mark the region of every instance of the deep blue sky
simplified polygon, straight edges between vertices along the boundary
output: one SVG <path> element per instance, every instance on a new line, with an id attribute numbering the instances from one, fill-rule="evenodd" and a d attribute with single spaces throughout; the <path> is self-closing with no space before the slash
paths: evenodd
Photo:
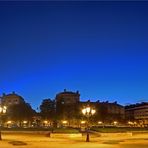
<path id="1" fill-rule="evenodd" d="M 15 91 L 22 96 L 35 108 L 41 103 L 42 99 L 49 98 L 54 98 L 56 94 L 65 88 L 68 90 L 75 91 L 79 90 L 81 94 L 81 100 L 85 100 L 90 99 L 94 101 L 99 99 L 99 100 L 117 101 L 122 104 L 130 103 L 134 103 L 141 100 L 148 101 L 148 2 L 0 2 L 0 87 L 0 94 Z"/>

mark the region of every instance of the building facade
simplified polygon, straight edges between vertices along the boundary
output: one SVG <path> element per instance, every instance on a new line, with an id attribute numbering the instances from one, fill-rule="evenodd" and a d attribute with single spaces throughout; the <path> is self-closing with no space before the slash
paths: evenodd
<path id="1" fill-rule="evenodd" d="M 77 118 L 78 112 L 78 104 L 80 100 L 80 95 L 78 91 L 74 92 L 70 91 L 67 91 L 65 88 L 64 91 L 57 94 L 55 99 L 56 103 L 56 111 L 57 119 L 61 122 L 63 122 L 63 120 L 68 120 L 68 125 L 71 126 L 77 124 L 75 123 Z"/>
<path id="2" fill-rule="evenodd" d="M 122 123 L 124 122 L 125 113 L 124 106 L 120 105 L 116 102 L 110 103 L 112 102 L 105 101 L 107 102 L 101 102 L 99 101 L 93 102 L 89 100 L 87 101 L 80 101 L 80 95 L 78 91 L 77 92 L 73 92 L 64 90 L 63 92 L 57 94 L 55 99 L 56 101 L 56 111 L 57 115 L 59 118 L 59 120 L 69 120 L 69 122 L 74 123 L 72 120 L 75 121 L 80 122 L 80 121 L 85 119 L 84 115 L 82 113 L 82 109 L 88 106 L 95 109 L 96 110 L 96 114 L 92 117 L 91 117 L 94 124 L 95 124 L 99 121 L 100 121 L 106 124 L 111 124 L 115 121 Z"/>
<path id="3" fill-rule="evenodd" d="M 55 99 L 57 103 L 60 102 L 63 104 L 68 104 L 66 105 L 70 104 L 74 104 L 79 102 L 80 100 L 80 96 L 79 91 L 74 92 L 70 91 L 67 91 L 65 88 L 64 91 L 57 94 Z"/>
<path id="4" fill-rule="evenodd" d="M 23 98 L 14 92 L 13 92 L 9 94 L 3 94 L 1 98 L 1 104 L 7 106 L 8 107 L 12 105 L 19 104 L 25 102 Z"/>
<path id="5" fill-rule="evenodd" d="M 85 102 L 80 102 L 80 107 L 78 108 L 82 108 L 88 105 L 96 110 L 96 115 L 94 117 L 96 122 L 100 121 L 107 124 L 111 124 L 115 121 L 120 122 L 120 123 L 124 122 L 125 117 L 125 113 L 124 106 L 120 105 L 116 102 L 110 103 L 112 102 L 105 101 L 107 102 L 103 102 L 97 101 L 98 102 L 93 102 L 89 100 Z"/>
<path id="6" fill-rule="evenodd" d="M 148 126 L 148 102 L 144 102 L 140 103 L 134 104 L 126 106 L 125 107 L 125 114 L 126 120 L 134 122 L 136 124 L 138 125 L 136 126 Z"/>

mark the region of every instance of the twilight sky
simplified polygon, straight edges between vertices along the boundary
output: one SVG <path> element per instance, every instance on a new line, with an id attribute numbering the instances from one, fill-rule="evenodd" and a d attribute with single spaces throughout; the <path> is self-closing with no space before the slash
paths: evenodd
<path id="1" fill-rule="evenodd" d="M 79 90 L 81 94 L 81 100 L 91 99 L 92 101 L 101 100 L 117 101 L 124 105 L 127 103 L 134 103 L 140 101 L 148 101 L 148 2 L 0 2 L 0 87 L 0 96 L 3 92 L 10 93 L 13 91 L 21 95 L 35 108 L 40 105 L 42 99 L 49 98 L 54 98 L 56 94 L 65 88 L 71 91 L 75 91 Z"/>

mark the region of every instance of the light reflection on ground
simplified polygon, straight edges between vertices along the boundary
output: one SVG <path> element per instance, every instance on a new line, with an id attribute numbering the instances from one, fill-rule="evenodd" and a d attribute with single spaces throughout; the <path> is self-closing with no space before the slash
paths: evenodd
<path id="1" fill-rule="evenodd" d="M 67 147 L 74 148 L 148 148 L 148 133 L 142 134 L 132 135 L 134 136 L 127 135 L 129 136 L 122 134 L 124 135 L 114 135 L 116 134 L 105 136 L 91 136 L 91 142 L 85 142 L 85 135 L 83 136 L 78 135 L 78 136 L 73 134 L 72 136 L 65 135 L 67 136 L 61 134 L 57 136 L 56 134 L 54 135 L 51 134 L 51 137 L 49 137 L 45 134 L 18 133 L 19 134 L 13 133 L 3 133 L 3 139 L 4 140 L 0 141 L 0 148 L 15 148 L 13 147 L 22 148 L 63 148 Z"/>

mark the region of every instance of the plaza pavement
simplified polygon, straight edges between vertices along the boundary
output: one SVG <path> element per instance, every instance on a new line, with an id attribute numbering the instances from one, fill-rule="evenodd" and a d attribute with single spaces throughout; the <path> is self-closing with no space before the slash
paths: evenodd
<path id="1" fill-rule="evenodd" d="M 1 141 L 0 142 L 0 148 L 48 148 L 148 148 L 148 133 L 130 134 L 106 134 L 99 136 L 95 135 L 91 135 L 90 140 L 90 142 L 85 142 L 85 135 L 82 136 L 79 134 L 53 134 L 49 137 L 49 135 L 44 133 L 36 134 L 38 133 L 20 133 L 22 132 L 16 133 L 11 133 L 7 132 L 9 133 L 2 133 L 3 140 Z"/>

